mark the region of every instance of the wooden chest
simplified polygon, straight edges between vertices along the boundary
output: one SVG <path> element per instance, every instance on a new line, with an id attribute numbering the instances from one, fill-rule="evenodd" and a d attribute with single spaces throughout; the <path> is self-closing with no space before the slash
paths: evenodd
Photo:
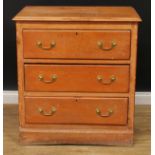
<path id="1" fill-rule="evenodd" d="M 136 72 L 137 38 L 138 24 L 141 20 L 135 10 L 131 7 L 50 7 L 32 6 L 26 7 L 15 16 L 17 37 L 18 86 L 19 94 L 19 107 L 20 139 L 22 143 L 39 143 L 62 144 L 95 144 L 118 145 L 133 144 L 134 120 L 134 109 Z"/>

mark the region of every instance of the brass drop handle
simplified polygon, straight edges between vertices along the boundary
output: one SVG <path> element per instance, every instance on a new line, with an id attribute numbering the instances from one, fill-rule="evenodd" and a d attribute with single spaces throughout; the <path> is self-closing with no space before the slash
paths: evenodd
<path id="1" fill-rule="evenodd" d="M 45 83 L 52 83 L 56 81 L 58 77 L 56 76 L 58 75 L 54 74 L 52 75 L 50 80 L 45 80 L 43 75 L 41 73 L 38 77 L 39 80 Z"/>
<path id="2" fill-rule="evenodd" d="M 104 80 L 103 76 L 102 75 L 98 75 L 97 78 L 98 82 L 105 84 L 112 84 L 115 80 L 116 82 L 116 77 L 113 75 L 111 76 L 109 80 Z"/>
<path id="3" fill-rule="evenodd" d="M 41 115 L 46 116 L 53 116 L 53 115 L 56 111 L 56 109 L 53 105 L 51 109 L 49 112 L 45 112 L 42 108 L 38 108 L 38 111 Z"/>
<path id="4" fill-rule="evenodd" d="M 111 43 L 111 47 L 107 48 L 104 47 L 104 42 L 102 41 L 98 41 L 97 44 L 100 49 L 106 51 L 110 51 L 111 50 L 117 45 L 116 42 L 112 41 Z"/>
<path id="5" fill-rule="evenodd" d="M 48 47 L 44 47 L 42 42 L 40 41 L 37 42 L 37 47 L 42 49 L 45 50 L 49 50 L 55 47 L 56 46 L 56 42 L 54 41 L 52 41 Z"/>
<path id="6" fill-rule="evenodd" d="M 96 114 L 101 117 L 108 117 L 112 115 L 113 114 L 113 110 L 112 109 L 108 109 L 108 111 L 106 113 L 102 114 L 101 110 L 98 108 L 96 108 Z"/>

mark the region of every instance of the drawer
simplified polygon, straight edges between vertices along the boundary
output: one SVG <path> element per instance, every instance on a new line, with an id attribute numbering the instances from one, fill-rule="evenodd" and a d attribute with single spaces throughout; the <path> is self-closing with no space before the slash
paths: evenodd
<path id="1" fill-rule="evenodd" d="M 42 97 L 38 98 L 32 97 L 26 97 L 25 100 L 26 122 L 27 123 L 36 123 L 45 124 L 49 123 L 56 124 L 96 124 L 119 125 L 123 125 L 127 124 L 127 113 L 128 99 L 126 98 L 84 98 L 62 97 L 58 97 L 60 98 L 54 97 Z"/>
<path id="2" fill-rule="evenodd" d="M 129 90 L 129 66 L 127 65 L 27 65 L 29 64 L 25 65 L 25 90 L 28 91 L 44 91 L 49 92 L 47 91 L 62 92 L 118 92 L 128 92 Z"/>
<path id="3" fill-rule="evenodd" d="M 112 30 L 90 31 L 72 31 L 66 30 L 62 31 L 42 30 L 23 30 L 23 39 L 24 57 L 27 58 L 49 58 L 72 59 L 129 59 L 130 57 L 130 31 L 126 30 Z"/>

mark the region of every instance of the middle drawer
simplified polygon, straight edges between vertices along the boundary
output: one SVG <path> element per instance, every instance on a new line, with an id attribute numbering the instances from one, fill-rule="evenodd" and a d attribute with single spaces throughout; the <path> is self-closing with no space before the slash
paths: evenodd
<path id="1" fill-rule="evenodd" d="M 128 92 L 129 90 L 129 66 L 127 65 L 33 65 L 27 64 L 29 65 L 25 65 L 25 90 L 28 91 L 44 91 L 49 92 L 47 91 L 64 92 L 118 92 Z"/>

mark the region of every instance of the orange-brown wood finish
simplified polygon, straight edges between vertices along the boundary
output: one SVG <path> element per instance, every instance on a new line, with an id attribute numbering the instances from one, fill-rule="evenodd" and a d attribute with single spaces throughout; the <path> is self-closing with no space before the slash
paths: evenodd
<path id="1" fill-rule="evenodd" d="M 137 22 L 141 21 L 140 17 L 139 16 L 136 12 L 134 8 L 130 7 L 98 7 L 94 6 L 90 7 L 77 7 L 69 6 L 65 7 L 63 6 L 59 7 L 47 6 L 49 7 L 39 6 L 27 6 L 21 11 L 20 11 L 14 19 L 14 20 L 19 21 L 85 21 L 83 22 L 88 21 L 116 21 L 120 22 L 124 21 L 129 22 Z"/>
<path id="2" fill-rule="evenodd" d="M 56 124 L 101 124 L 122 125 L 125 125 L 127 122 L 127 108 L 128 102 L 127 98 L 122 98 L 124 99 L 118 98 L 83 98 L 67 97 L 39 98 L 31 98 L 27 97 L 25 98 L 26 122 L 29 123 L 36 123 L 45 124 L 49 123 Z M 53 107 L 55 111 L 52 113 L 51 111 Z M 97 113 L 97 110 L 101 111 L 99 112 L 101 113 Z M 41 109 L 43 111 L 38 111 Z M 110 111 L 112 113 L 109 113 L 109 109 Z"/>
<path id="3" fill-rule="evenodd" d="M 98 65 L 45 65 L 25 65 L 25 90 L 28 91 L 44 91 L 49 92 L 47 91 L 60 92 L 67 92 L 65 91 L 72 92 L 128 92 L 129 88 L 129 66 L 125 65 L 124 66 L 116 65 L 102 65 L 104 66 Z M 55 75 L 58 78 L 52 81 L 51 77 Z M 41 75 L 43 76 L 43 80 L 40 80 L 39 77 Z M 99 80 L 98 77 L 102 77 L 104 79 Z M 113 81 L 112 82 L 112 77 L 117 78 Z"/>
<path id="4" fill-rule="evenodd" d="M 27 58 L 51 58 L 72 59 L 129 59 L 130 57 L 130 31 L 120 31 L 110 30 L 95 31 L 91 30 L 87 31 L 78 31 L 64 30 L 60 31 L 44 30 L 24 30 L 23 32 L 24 48 L 24 57 Z M 117 44 L 116 45 L 112 50 L 107 50 L 111 48 L 113 42 Z M 38 47 L 37 45 L 38 41 L 42 43 L 42 47 Z M 55 45 L 55 46 L 50 48 L 50 44 L 54 41 Z M 101 49 L 98 44 L 101 42 L 103 43 L 103 47 Z M 90 38 L 92 39 L 87 39 Z"/>
<path id="5" fill-rule="evenodd" d="M 133 8 L 127 7 L 50 7 L 32 6 L 26 7 L 15 16 L 17 35 L 17 50 L 19 102 L 20 139 L 22 143 L 79 144 L 89 144 L 124 145 L 133 143 L 134 123 L 134 104 L 136 72 L 137 39 L 138 23 L 141 19 Z"/>

